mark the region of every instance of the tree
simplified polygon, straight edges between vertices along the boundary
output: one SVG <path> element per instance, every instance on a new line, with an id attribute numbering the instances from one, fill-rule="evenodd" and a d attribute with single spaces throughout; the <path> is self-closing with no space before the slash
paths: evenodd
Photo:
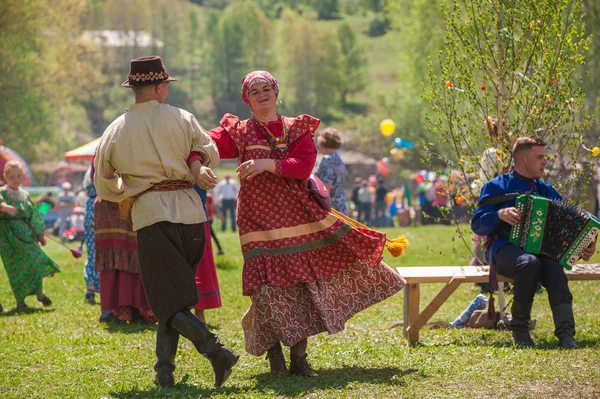
<path id="1" fill-rule="evenodd" d="M 593 36 L 595 39 L 590 41 L 590 47 L 586 57 L 586 63 L 580 68 L 580 72 L 583 77 L 583 85 L 586 89 L 586 97 L 584 105 L 586 112 L 592 113 L 597 106 L 600 95 L 600 83 L 595 72 L 600 69 L 600 41 L 597 39 L 600 34 L 600 4 L 593 0 L 582 0 L 582 11 L 584 12 L 585 32 L 585 36 Z M 596 118 L 587 139 L 591 139 L 599 137 L 600 127 Z"/>
<path id="2" fill-rule="evenodd" d="M 445 47 L 440 61 L 442 73 L 440 78 L 431 70 L 431 86 L 425 95 L 432 105 L 436 115 L 430 119 L 431 127 L 451 155 L 455 158 L 463 180 L 468 181 L 471 173 L 481 169 L 480 158 L 484 149 L 494 145 L 492 137 L 496 135 L 504 167 L 510 167 L 511 140 L 522 135 L 536 135 L 546 139 L 555 153 L 553 174 L 549 177 L 559 188 L 566 185 L 571 175 L 582 175 L 575 165 L 591 155 L 581 141 L 581 134 L 588 129 L 592 120 L 581 107 L 585 96 L 577 70 L 584 62 L 583 54 L 589 43 L 589 38 L 585 38 L 580 0 L 546 0 L 533 2 L 500 1 L 480 2 L 460 0 L 444 9 L 447 28 Z M 569 192 L 573 196 L 583 193 Z"/>
<path id="3" fill-rule="evenodd" d="M 203 47 L 204 39 L 201 31 L 200 22 L 196 10 L 191 10 L 188 15 L 189 23 L 189 33 L 187 45 L 187 58 L 186 62 L 188 71 L 187 72 L 187 78 L 189 82 L 189 92 L 197 95 L 201 91 L 199 86 L 201 62 L 201 50 Z M 194 104 L 190 103 L 187 108 L 192 109 Z"/>
<path id="4" fill-rule="evenodd" d="M 65 0 L 58 4 L 27 0 L 0 2 L 0 68 L 3 72 L 0 76 L 0 107 L 4 114 L 0 121 L 0 130 L 4 143 L 18 151 L 29 161 L 58 154 L 70 147 L 75 138 L 75 126 L 80 129 L 88 130 L 85 119 L 76 121 L 62 118 L 66 115 L 81 115 L 70 111 L 74 102 L 87 98 L 92 91 L 80 89 L 98 85 L 101 80 L 99 68 L 95 65 L 97 54 L 94 49 L 79 41 L 81 30 L 79 22 L 85 9 L 85 0 Z M 42 148 L 51 150 L 44 153 L 38 151 Z"/>
<path id="5" fill-rule="evenodd" d="M 322 0 L 320 1 L 316 1 L 313 6 L 318 13 L 320 19 L 328 20 L 332 19 L 336 19 L 340 17 L 339 2 L 338 0 Z"/>
<path id="6" fill-rule="evenodd" d="M 340 95 L 342 62 L 339 39 L 329 28 L 318 30 L 314 23 L 316 15 L 299 14 L 288 9 L 282 15 L 280 25 L 281 33 L 279 46 L 286 50 L 279 53 L 278 65 L 281 87 L 285 87 L 285 91 L 281 95 L 283 107 L 288 114 L 310 113 L 326 119 L 331 116 L 331 112 L 340 102 Z"/>
<path id="7" fill-rule="evenodd" d="M 253 70 L 268 68 L 270 41 L 269 31 L 270 23 L 257 5 L 251 1 L 245 0 L 233 3 L 224 10 L 220 18 L 213 15 L 208 19 L 206 32 L 209 39 L 209 46 L 206 59 L 207 73 L 210 77 L 211 93 L 216 114 L 219 117 L 228 112 L 238 115 L 243 116 L 248 114 L 248 106 L 240 99 L 240 83 L 243 76 Z"/>
<path id="8" fill-rule="evenodd" d="M 390 0 L 387 5 L 388 17 L 394 30 L 398 32 L 402 40 L 402 48 L 398 56 L 398 69 L 397 73 L 398 89 L 396 100 L 391 105 L 387 117 L 395 119 L 399 134 L 410 141 L 430 143 L 430 149 L 436 153 L 444 152 L 444 148 L 438 145 L 434 135 L 428 128 L 426 121 L 426 114 L 432 108 L 423 97 L 423 86 L 429 79 L 429 61 L 431 57 L 437 57 L 444 46 L 445 27 L 442 9 L 437 0 Z M 415 168 L 419 167 L 420 151 L 410 151 L 407 158 Z M 440 74 L 439 65 L 433 64 L 435 74 Z M 440 165 L 439 160 L 432 160 L 434 168 Z"/>
<path id="9" fill-rule="evenodd" d="M 179 20 L 179 16 L 171 12 L 171 5 L 163 4 L 160 9 L 160 37 L 163 42 L 163 47 L 157 52 L 165 61 L 171 65 L 178 65 L 185 61 L 181 56 L 183 52 L 181 50 L 181 32 Z"/>
<path id="10" fill-rule="evenodd" d="M 376 12 L 381 12 L 385 8 L 387 1 L 388 0 L 363 0 L 364 6 L 365 7 L 370 10 Z"/>
<path id="11" fill-rule="evenodd" d="M 343 72 L 341 75 L 341 106 L 347 106 L 347 95 L 363 90 L 365 86 L 365 70 L 366 62 L 362 55 L 362 49 L 357 46 L 355 34 L 348 24 L 344 23 L 338 29 L 338 35 L 342 57 L 342 64 Z"/>

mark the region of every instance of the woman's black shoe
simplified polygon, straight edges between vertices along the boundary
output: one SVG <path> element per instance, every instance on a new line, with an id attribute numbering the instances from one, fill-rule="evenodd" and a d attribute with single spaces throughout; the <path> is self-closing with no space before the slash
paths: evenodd
<path id="1" fill-rule="evenodd" d="M 93 292 L 87 292 L 85 295 L 85 302 L 89 303 L 90 304 L 95 304 L 95 293 Z"/>
<path id="2" fill-rule="evenodd" d="M 38 301 L 40 301 L 41 302 L 43 306 L 47 307 L 52 305 L 52 301 L 47 296 L 42 294 L 37 296 Z"/>
<path id="3" fill-rule="evenodd" d="M 107 316 L 100 316 L 99 321 L 99 322 L 103 323 L 112 324 L 124 324 L 127 322 L 116 317 L 113 313 L 111 313 Z"/>

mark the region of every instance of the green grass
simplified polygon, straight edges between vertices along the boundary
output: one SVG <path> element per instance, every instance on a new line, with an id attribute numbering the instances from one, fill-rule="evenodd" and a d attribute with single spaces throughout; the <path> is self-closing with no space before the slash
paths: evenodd
<path id="1" fill-rule="evenodd" d="M 98 323 L 99 306 L 84 304 L 83 260 L 74 260 L 67 251 L 51 242 L 46 251 L 61 264 L 63 272 L 45 281 L 45 291 L 54 301 L 53 307 L 42 309 L 33 296 L 26 301 L 37 310 L 18 314 L 13 311 L 15 305 L 5 273 L 0 276 L 0 301 L 6 310 L 0 317 L 0 398 L 294 398 L 464 398 L 500 397 L 507 398 L 585 398 L 600 397 L 600 293 L 598 282 L 572 282 L 580 350 L 568 352 L 558 350 L 545 293 L 537 295 L 533 311 L 539 325 L 532 335 L 539 345 L 537 350 L 520 350 L 513 347 L 510 332 L 468 329 L 452 330 L 437 330 L 426 328 L 421 331 L 421 344 L 412 348 L 406 344 L 401 328 L 389 328 L 402 320 L 402 293 L 359 314 L 348 322 L 345 331 L 331 336 L 324 334 L 309 339 L 309 359 L 321 377 L 314 379 L 269 376 L 267 361 L 245 354 L 240 320 L 250 301 L 241 295 L 241 256 L 237 236 L 230 232 L 218 235 L 225 247 L 225 256 L 217 257 L 223 308 L 207 312 L 208 322 L 223 341 L 240 352 L 242 357 L 225 387 L 218 389 L 212 387 L 213 378 L 209 363 L 196 352 L 188 341 L 181 341 L 177 358 L 176 380 L 180 382 L 174 389 L 158 389 L 152 384 L 154 355 L 154 328 L 134 325 L 110 327 Z M 434 226 L 407 229 L 411 244 L 407 256 L 397 259 L 385 258 L 392 266 L 466 264 L 469 252 L 451 227 Z M 464 284 L 431 320 L 452 321 L 477 293 L 473 286 Z M 422 303 L 427 303 L 442 286 L 432 284 L 421 287 Z M 395 229 L 387 231 L 392 237 L 402 231 Z"/>

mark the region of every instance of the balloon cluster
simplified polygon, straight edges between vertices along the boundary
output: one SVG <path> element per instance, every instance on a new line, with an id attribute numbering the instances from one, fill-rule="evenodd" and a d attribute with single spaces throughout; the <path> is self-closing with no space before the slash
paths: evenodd
<path id="1" fill-rule="evenodd" d="M 390 150 L 390 154 L 395 161 L 403 160 L 406 154 L 405 150 L 415 148 L 415 143 L 409 141 L 399 137 L 396 137 L 393 142 L 393 148 Z M 383 136 L 391 136 L 395 131 L 395 123 L 390 119 L 383 119 L 380 124 L 380 131 Z M 380 175 L 387 176 L 389 173 L 389 162 L 388 158 L 384 158 L 377 162 L 377 169 Z"/>

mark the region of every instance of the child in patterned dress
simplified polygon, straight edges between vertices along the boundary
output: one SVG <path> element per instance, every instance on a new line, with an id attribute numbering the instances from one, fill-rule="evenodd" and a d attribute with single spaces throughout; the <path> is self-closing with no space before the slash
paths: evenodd
<path id="1" fill-rule="evenodd" d="M 28 308 L 25 302 L 26 296 L 35 294 L 40 302 L 45 306 L 50 306 L 53 302 L 43 293 L 42 282 L 43 278 L 60 271 L 60 267 L 47 256 L 38 244 L 45 245 L 43 218 L 38 212 L 28 193 L 21 186 L 25 177 L 22 165 L 17 161 L 8 161 L 4 169 L 4 180 L 7 184 L 0 188 L 0 253 L 17 304 L 16 309 L 20 311 Z"/>

